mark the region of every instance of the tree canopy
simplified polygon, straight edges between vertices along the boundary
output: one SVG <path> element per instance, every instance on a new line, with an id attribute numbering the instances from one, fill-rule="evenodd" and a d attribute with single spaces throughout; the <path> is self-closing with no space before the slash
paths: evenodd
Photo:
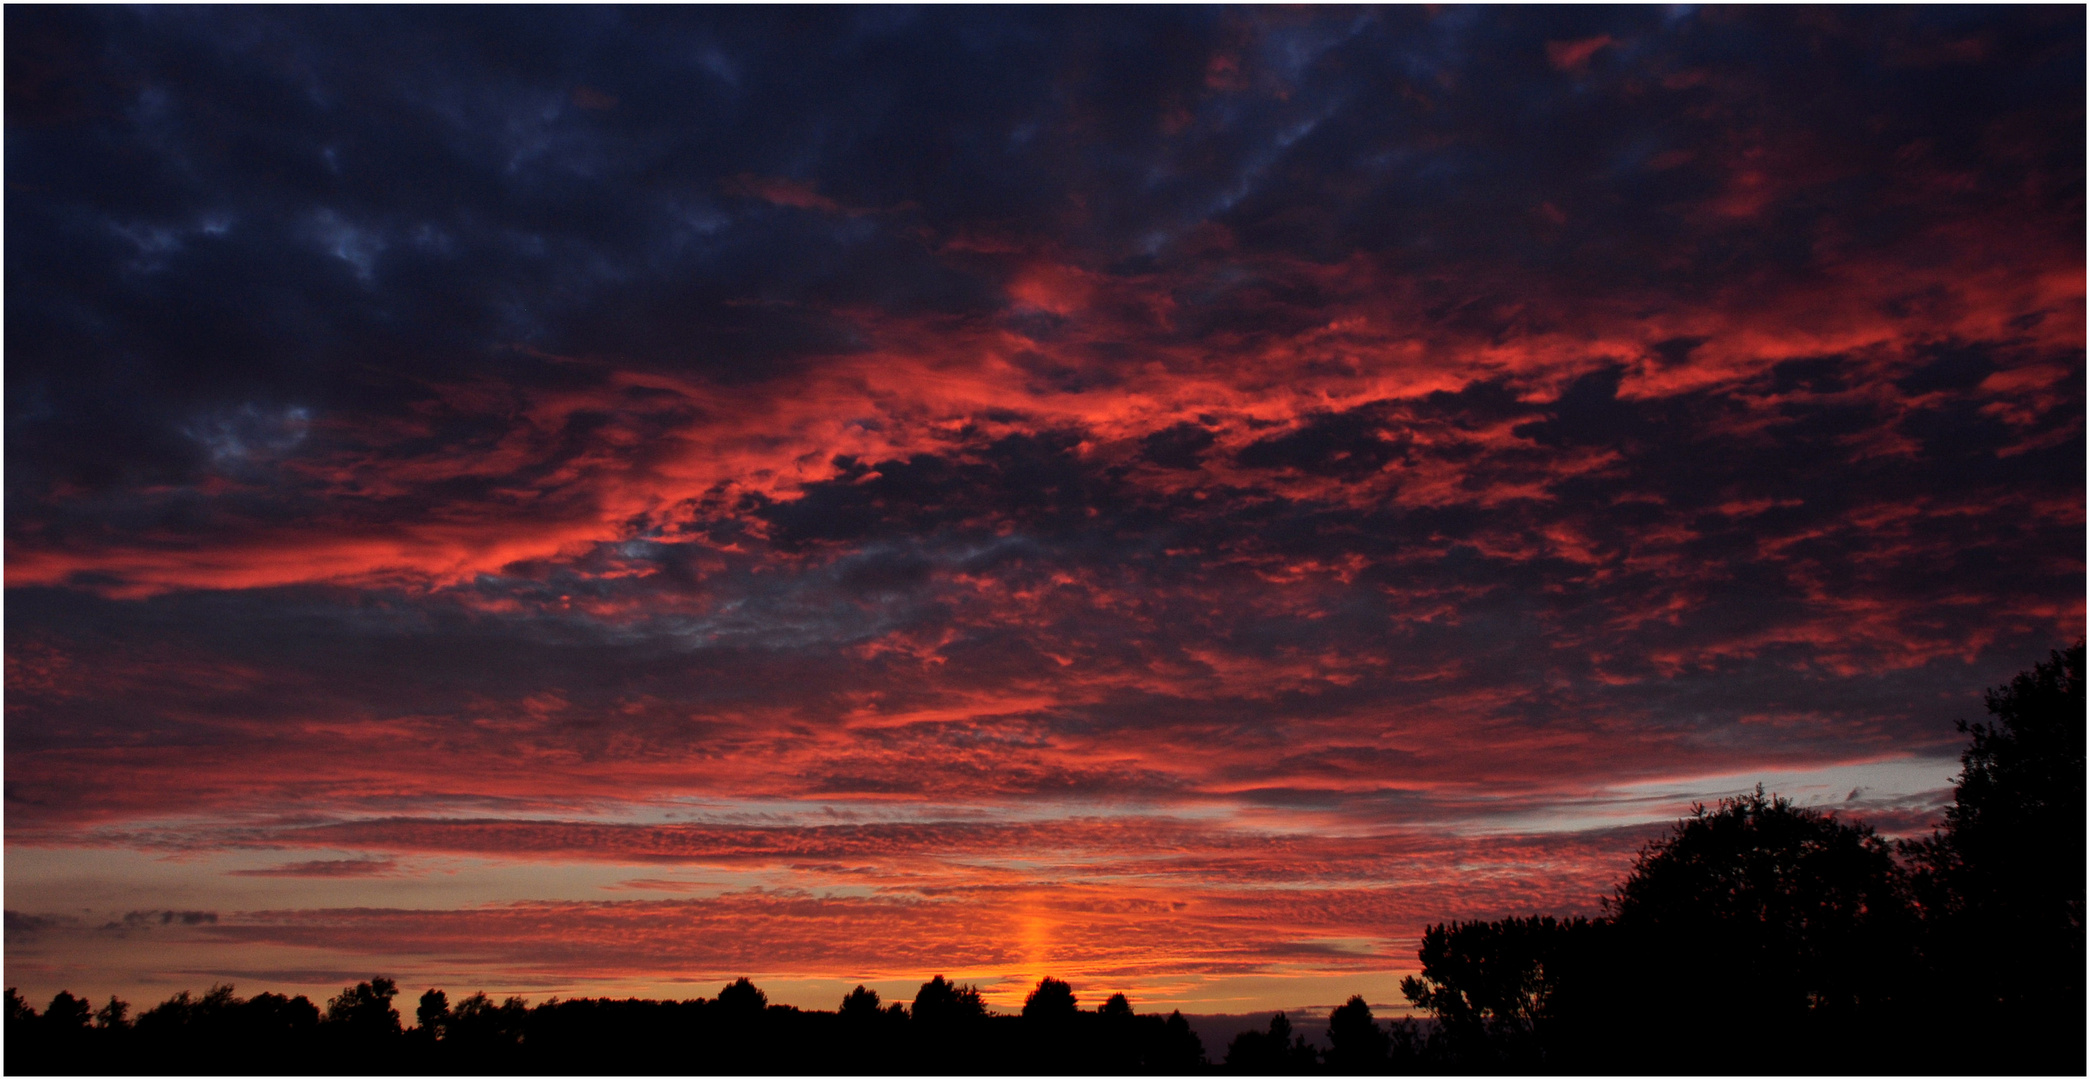
<path id="1" fill-rule="evenodd" d="M 1951 806 L 1930 838 L 1890 846 L 1868 826 L 1757 790 L 1693 812 L 1641 850 L 1597 920 L 1510 919 L 1433 925 L 1421 941 L 1422 972 L 1402 983 L 1405 996 L 1437 1019 L 1436 1059 L 1492 1068 L 1688 1072 L 1866 1071 L 2081 1072 L 2084 1064 L 2084 645 L 2080 642 L 1985 695 L 1990 722 L 1957 724 L 1968 739 Z"/>

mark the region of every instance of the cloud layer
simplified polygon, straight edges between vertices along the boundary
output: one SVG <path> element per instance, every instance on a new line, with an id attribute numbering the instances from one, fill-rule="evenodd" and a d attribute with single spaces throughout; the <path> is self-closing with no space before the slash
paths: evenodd
<path id="1" fill-rule="evenodd" d="M 1424 922 L 1525 909 L 1590 911 L 1649 830 L 1690 802 L 1767 777 L 1896 830 L 1925 825 L 1979 693 L 2083 630 L 2083 16 L 2079 10 L 524 11 L 8 9 L 7 952 L 27 991 L 252 971 L 321 984 L 370 964 L 576 992 L 764 971 L 781 980 L 918 979 L 947 968 L 1015 986 L 1046 971 L 1228 1009 L 1291 1004 L 1353 976 L 1390 989 Z M 218 921 L 116 943 L 94 927 L 144 908 L 213 910 Z"/>

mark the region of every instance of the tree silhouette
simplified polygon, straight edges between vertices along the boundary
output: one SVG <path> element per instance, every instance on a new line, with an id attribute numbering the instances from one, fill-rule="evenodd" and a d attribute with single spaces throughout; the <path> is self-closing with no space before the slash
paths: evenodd
<path id="1" fill-rule="evenodd" d="M 1225 1067 L 1230 1072 L 1263 1075 L 1294 1075 L 1315 1071 L 1319 1053 L 1300 1036 L 1294 1035 L 1288 1016 L 1283 1011 L 1272 1015 L 1267 1031 L 1246 1030 L 1238 1034 L 1229 1045 L 1225 1057 Z"/>
<path id="2" fill-rule="evenodd" d="M 1389 1043 L 1386 1031 L 1376 1023 L 1368 1005 L 1362 996 L 1353 995 L 1345 1004 L 1331 1011 L 1328 1032 L 1330 1049 L 1327 1055 L 1327 1063 L 1331 1071 L 1344 1074 L 1373 1074 L 1385 1072 L 1388 1064 Z"/>
<path id="3" fill-rule="evenodd" d="M 769 1005 L 767 995 L 753 984 L 749 978 L 743 976 L 722 988 L 716 1000 L 718 1007 L 728 1014 L 743 1017 L 757 1015 Z"/>
<path id="4" fill-rule="evenodd" d="M 115 1022 L 123 1004 L 114 1000 L 102 1010 L 112 1017 L 100 1053 L 112 1071 L 158 1071 L 166 1069 L 165 1061 L 183 1061 L 187 1071 L 222 1072 L 280 1072 L 309 1070 L 316 1056 L 332 1056 L 332 1048 L 323 1055 L 316 1041 L 321 1028 L 318 1008 L 305 997 L 266 993 L 242 1000 L 231 984 L 219 984 L 198 998 L 185 990 L 145 1011 L 126 1029 Z"/>
<path id="5" fill-rule="evenodd" d="M 107 1002 L 95 1015 L 97 1028 L 107 1030 L 121 1030 L 128 1029 L 130 1025 L 128 1015 L 130 1007 L 129 1003 L 111 994 Z"/>
<path id="6" fill-rule="evenodd" d="M 442 1028 L 451 1015 L 447 995 L 442 989 L 430 988 L 421 995 L 416 1008 L 416 1026 L 433 1037 L 439 1037 Z"/>
<path id="7" fill-rule="evenodd" d="M 1076 997 L 1069 983 L 1049 976 L 1042 978 L 1027 996 L 1020 1013 L 1027 1056 L 1039 1072 L 1064 1073 L 1099 1071 L 1103 1064 L 1097 1059 L 1103 1048 L 1094 1045 L 1093 1032 L 1077 1029 L 1087 1027 L 1083 1021 L 1096 1021 L 1100 1028 L 1100 1016 L 1083 1016 L 1079 1011 Z"/>
<path id="8" fill-rule="evenodd" d="M 934 1025 L 962 1022 L 985 1015 L 985 1005 L 976 987 L 969 984 L 961 986 L 948 982 L 943 975 L 937 975 L 920 987 L 912 1005 L 911 1016 L 915 1021 Z"/>
<path id="9" fill-rule="evenodd" d="M 434 1053 L 434 1044 L 441 1040 L 444 1029 L 450 1017 L 450 1010 L 447 995 L 442 989 L 430 988 L 419 997 L 415 1012 L 415 1026 L 405 1032 L 405 1036 L 413 1043 L 416 1052 Z"/>
<path id="10" fill-rule="evenodd" d="M 39 1014 L 18 992 L 15 987 L 7 987 L 6 1048 L 7 1055 L 6 1072 L 13 1074 L 53 1071 L 45 1063 L 45 1055 L 39 1029 Z"/>
<path id="11" fill-rule="evenodd" d="M 1892 851 L 1872 830 L 1764 793 L 1761 785 L 1750 795 L 1723 800 L 1714 808 L 1699 806 L 1666 837 L 1645 847 L 1609 903 L 1613 916 L 1611 969 L 1628 981 L 1614 990 L 1653 1027 L 1639 1045 L 1672 1061 L 1727 1062 L 1749 1071 L 1793 1067 L 1796 1053 L 1821 1063 L 1865 1058 L 1865 1024 L 1887 1015 L 1914 972 L 1913 917 Z M 1786 1040 L 1774 1045 L 1762 1037 L 1765 1030 L 1785 1031 Z"/>
<path id="12" fill-rule="evenodd" d="M 1120 992 L 1111 994 L 1097 1009 L 1091 1035 L 1087 1039 L 1093 1052 L 1089 1055 L 1089 1065 L 1094 1071 L 1118 1074 L 1143 1072 L 1144 1042 L 1148 1041 L 1148 1032 L 1144 1030 L 1126 995 Z"/>
<path id="13" fill-rule="evenodd" d="M 838 1009 L 839 1015 L 852 1018 L 875 1017 L 883 1015 L 878 993 L 859 984 L 852 992 L 844 997 Z"/>
<path id="14" fill-rule="evenodd" d="M 1462 922 L 1432 926 L 1426 931 L 1420 947 L 1421 973 L 1402 980 L 1401 989 L 1411 1003 L 1429 1010 L 1438 1022 L 1445 1051 L 1461 1057 L 1531 1068 L 1546 1057 L 1554 1019 L 1574 990 L 1569 984 L 1591 947 L 1592 925 L 1585 919 L 1560 920 L 1538 916 L 1487 922 Z"/>
<path id="15" fill-rule="evenodd" d="M 1145 1072 L 1175 1074 L 1202 1071 L 1208 1067 L 1202 1041 L 1179 1010 L 1174 1010 L 1153 1032 L 1141 1056 Z"/>
<path id="16" fill-rule="evenodd" d="M 240 1005 L 225 1019 L 241 1032 L 240 1038 L 248 1050 L 248 1057 L 255 1071 L 279 1071 L 308 1052 L 309 1045 L 320 1024 L 318 1007 L 303 995 L 291 996 L 264 991 Z"/>
<path id="17" fill-rule="evenodd" d="M 981 1071 L 981 1060 L 987 1052 L 983 1030 L 987 1016 L 985 1005 L 976 987 L 970 985 L 958 986 L 938 974 L 919 988 L 911 1007 L 909 1029 L 915 1071 Z"/>
<path id="18" fill-rule="evenodd" d="M 1901 846 L 1913 866 L 1914 893 L 1922 911 L 1924 954 L 1935 978 L 1954 989 L 1955 1005 L 1966 1012 L 1985 1036 L 1966 1050 L 2018 1072 L 2082 1072 L 2084 1062 L 2085 729 L 2084 642 L 2079 642 L 1984 695 L 1991 722 L 1956 724 L 1969 738 L 1955 792 L 1943 826 L 1928 838 Z"/>
<path id="19" fill-rule="evenodd" d="M 40 1035 L 48 1061 L 82 1062 L 89 1051 L 89 1042 L 92 1007 L 86 999 L 76 997 L 68 991 L 59 991 L 48 1004 L 40 1017 Z"/>
<path id="20" fill-rule="evenodd" d="M 1027 1020 L 1045 1022 L 1062 1023 L 1072 1018 L 1078 1012 L 1077 1001 L 1070 984 L 1048 976 L 1042 978 L 1026 998 L 1021 1015 Z"/>
<path id="21" fill-rule="evenodd" d="M 520 1062 L 519 1049 L 525 1033 L 527 1008 L 523 998 L 511 996 L 497 1005 L 485 992 L 475 992 L 451 1006 L 448 1016 L 443 1019 L 440 1042 L 443 1060 L 462 1062 L 481 1062 L 487 1071 L 506 1071 L 503 1065 Z"/>
<path id="22" fill-rule="evenodd" d="M 1808 1064 L 1817 1069 L 1877 1065 L 1886 1049 L 1877 1045 L 1878 1027 L 1906 1013 L 1915 967 L 1913 917 L 1891 849 L 1869 829 L 1762 792 L 1695 807 L 1668 835 L 1645 846 L 1607 904 L 1611 918 L 1595 921 L 1541 917 L 1432 926 L 1421 941 L 1422 972 L 1402 982 L 1403 993 L 1440 1023 L 1435 1051 L 1467 1066 L 1498 1070 L 1567 1069 L 1780 1071 Z"/>
<path id="23" fill-rule="evenodd" d="M 43 1014 L 44 1024 L 48 1030 L 66 1032 L 84 1031 L 88 1028 L 92 1015 L 92 1007 L 86 999 L 77 998 L 68 991 L 59 991 L 47 1006 Z"/>
<path id="24" fill-rule="evenodd" d="M 712 1067 L 733 1072 L 754 1072 L 762 1070 L 765 1058 L 771 1052 L 772 1028 L 768 1012 L 771 1008 L 766 994 L 744 975 L 722 988 L 713 1003 L 713 1009 L 725 1030 L 724 1037 L 713 1040 L 712 1051 L 717 1057 Z"/>
<path id="25" fill-rule="evenodd" d="M 380 976 L 344 989 L 327 1003 L 326 1020 L 359 1038 L 374 1039 L 397 1035 L 400 1030 L 400 1015 L 391 1002 L 398 992 L 394 980 Z"/>
<path id="26" fill-rule="evenodd" d="M 907 1018 L 903 1007 L 896 1003 L 886 1008 L 877 992 L 859 985 L 841 1000 L 837 1013 L 837 1040 L 832 1067 L 821 1071 L 836 1072 L 850 1071 L 853 1063 L 894 1061 L 901 1038 L 905 1035 Z"/>

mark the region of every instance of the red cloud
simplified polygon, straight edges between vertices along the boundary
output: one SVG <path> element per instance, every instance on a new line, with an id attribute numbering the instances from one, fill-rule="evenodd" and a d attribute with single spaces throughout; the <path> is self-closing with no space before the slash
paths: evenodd
<path id="1" fill-rule="evenodd" d="M 1545 50 L 1549 62 L 1555 69 L 1563 71 L 1574 71 L 1586 66 L 1595 53 L 1605 47 L 1615 43 L 1611 35 L 1599 35 L 1581 39 L 1565 41 L 1550 41 L 1546 43 Z"/>
<path id="2" fill-rule="evenodd" d="M 728 191 L 765 200 L 775 205 L 833 213 L 843 213 L 845 208 L 832 199 L 818 193 L 816 183 L 784 177 L 767 177 L 744 173 L 734 178 L 725 185 Z"/>

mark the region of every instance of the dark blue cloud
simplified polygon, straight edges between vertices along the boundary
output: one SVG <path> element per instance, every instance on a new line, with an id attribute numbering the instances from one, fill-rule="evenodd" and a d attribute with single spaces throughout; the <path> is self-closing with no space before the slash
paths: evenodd
<path id="1" fill-rule="evenodd" d="M 1577 791 L 1617 779 L 1949 750 L 1951 712 L 2081 623 L 2083 18 L 2081 9 L 70 8 L 8 7 L 7 496 L 10 822 L 267 808 L 284 814 L 712 793 L 783 799 L 840 794 L 946 799 L 1181 798 L 1426 824 L 1459 791 Z"/>

